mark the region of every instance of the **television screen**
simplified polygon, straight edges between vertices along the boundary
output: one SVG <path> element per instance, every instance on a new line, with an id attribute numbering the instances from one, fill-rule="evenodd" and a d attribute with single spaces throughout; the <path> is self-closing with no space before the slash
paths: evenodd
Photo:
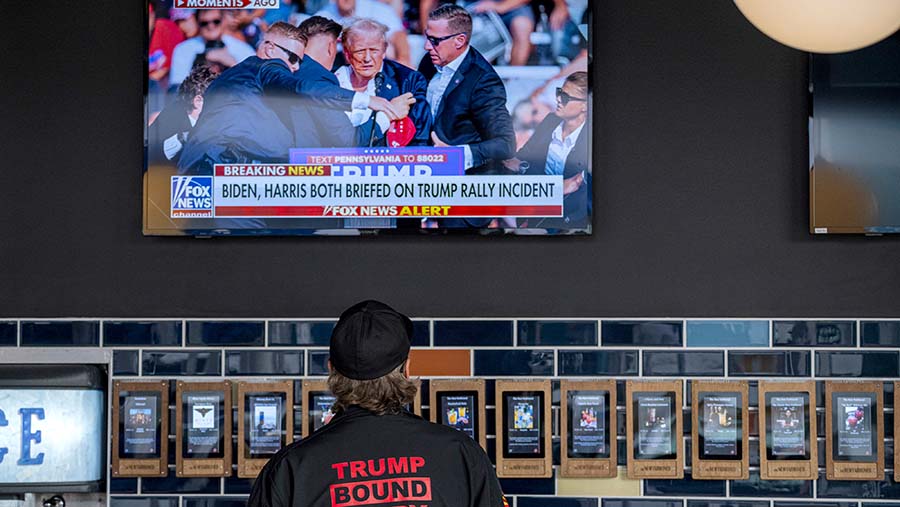
<path id="1" fill-rule="evenodd" d="M 632 409 L 637 416 L 633 418 L 634 446 L 634 459 L 675 459 L 677 451 L 677 441 L 679 437 L 675 428 L 676 419 L 675 392 L 636 392 L 634 396 Z"/>
<path id="2" fill-rule="evenodd" d="M 742 394 L 734 392 L 725 393 L 703 393 L 699 395 L 700 412 L 699 455 L 701 459 L 726 460 L 742 460 Z"/>
<path id="3" fill-rule="evenodd" d="M 769 392 L 765 394 L 766 426 L 767 438 L 766 447 L 767 459 L 774 460 L 805 460 L 810 458 L 809 411 L 809 393 Z"/>
<path id="4" fill-rule="evenodd" d="M 239 9 L 246 1 L 167 0 L 153 3 L 146 26 L 145 164 L 143 170 L 143 229 L 147 235 L 353 235 L 365 233 L 502 232 L 525 234 L 590 234 L 592 198 L 590 43 L 590 3 L 586 0 L 566 2 L 568 13 L 553 13 L 552 2 L 531 2 L 503 13 L 473 1 L 436 4 L 431 16 L 414 6 L 395 10 L 379 3 L 359 3 L 346 13 L 327 1 L 294 2 L 267 0 L 261 8 Z"/>
<path id="5" fill-rule="evenodd" d="M 118 453 L 121 458 L 136 459 L 155 459 L 160 457 L 161 437 L 161 412 L 166 409 L 161 406 L 161 399 L 158 391 L 133 391 L 127 392 L 123 390 L 120 394 L 120 405 L 121 409 L 120 422 L 121 427 Z"/>
<path id="6" fill-rule="evenodd" d="M 183 458 L 222 458 L 224 454 L 224 433 L 222 429 L 224 421 L 224 395 L 222 391 L 190 391 L 183 393 L 182 412 L 185 416 L 182 447 Z"/>
<path id="7" fill-rule="evenodd" d="M 900 232 L 900 155 L 900 32 L 875 45 L 848 53 L 811 55 L 810 82 L 812 105 L 810 124 L 810 230 L 816 234 L 839 233 L 856 233 L 879 234 Z"/>
<path id="8" fill-rule="evenodd" d="M 609 391 L 586 391 L 574 390 L 568 392 L 567 406 L 568 411 L 567 458 L 609 458 L 610 437 L 607 427 L 608 419 Z"/>
<path id="9" fill-rule="evenodd" d="M 544 431 L 542 427 L 544 404 L 544 392 L 503 392 L 503 417 L 506 427 L 503 433 L 503 458 L 541 458 L 545 457 Z"/>
<path id="10" fill-rule="evenodd" d="M 439 414 L 441 424 L 454 428 L 468 435 L 478 441 L 479 424 L 478 417 L 478 391 L 442 391 L 437 394 Z"/>
<path id="11" fill-rule="evenodd" d="M 98 366 L 78 365 L 0 365 L 0 493 L 47 492 L 90 492 L 103 491 L 106 466 L 106 372 Z"/>
<path id="12" fill-rule="evenodd" d="M 309 423 L 313 433 L 318 430 L 330 422 L 335 415 L 332 409 L 332 406 L 336 400 L 336 397 L 328 391 L 310 391 L 308 400 L 309 406 Z"/>
<path id="13" fill-rule="evenodd" d="M 833 447 L 833 458 L 842 461 L 876 462 L 877 458 L 877 424 L 874 416 L 876 408 L 876 396 L 872 393 L 854 393 L 843 392 L 832 394 L 832 424 L 833 430 L 836 434 L 836 443 Z"/>
<path id="14" fill-rule="evenodd" d="M 281 392 L 265 393 L 254 392 L 246 395 L 245 402 L 245 457 L 251 459 L 268 458 L 277 453 L 286 444 L 285 405 L 285 393 Z"/>

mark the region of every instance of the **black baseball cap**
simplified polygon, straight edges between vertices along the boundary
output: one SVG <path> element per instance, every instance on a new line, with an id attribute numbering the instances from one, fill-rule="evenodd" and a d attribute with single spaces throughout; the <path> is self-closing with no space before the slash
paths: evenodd
<path id="1" fill-rule="evenodd" d="M 330 348 L 330 365 L 339 373 L 348 378 L 358 380 L 369 380 L 381 377 L 395 369 L 409 357 L 410 342 L 413 331 L 412 321 L 386 304 L 373 300 L 367 300 L 354 305 L 343 312 L 331 335 Z"/>

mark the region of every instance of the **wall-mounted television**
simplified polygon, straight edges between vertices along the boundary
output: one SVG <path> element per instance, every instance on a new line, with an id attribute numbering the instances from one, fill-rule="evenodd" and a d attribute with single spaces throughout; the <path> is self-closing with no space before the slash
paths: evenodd
<path id="1" fill-rule="evenodd" d="M 107 424 L 106 409 L 107 375 L 101 366 L 81 365 L 44 365 L 0 364 L 0 493 L 49 492 L 55 493 L 76 492 L 95 492 L 105 490 Z"/>
<path id="2" fill-rule="evenodd" d="M 590 234 L 592 225 L 592 81 L 589 77 L 591 8 L 588 0 L 568 2 L 568 19 L 552 16 L 553 1 L 536 1 L 504 13 L 480 8 L 478 2 L 432 2 L 438 14 L 432 19 L 411 7 L 400 13 L 388 8 L 346 14 L 329 1 L 259 2 L 259 9 L 202 8 L 213 3 L 190 0 L 155 0 L 147 11 L 145 114 L 143 185 L 143 230 L 145 235 L 349 235 L 385 233 L 447 233 Z M 248 1 L 213 2 L 217 6 L 244 6 Z"/>
<path id="3" fill-rule="evenodd" d="M 900 32 L 881 42 L 864 49 L 842 54 L 813 54 L 810 58 L 810 89 L 812 101 L 812 113 L 809 130 L 810 148 L 810 232 L 817 234 L 846 233 L 884 234 L 900 232 L 900 109 Z"/>

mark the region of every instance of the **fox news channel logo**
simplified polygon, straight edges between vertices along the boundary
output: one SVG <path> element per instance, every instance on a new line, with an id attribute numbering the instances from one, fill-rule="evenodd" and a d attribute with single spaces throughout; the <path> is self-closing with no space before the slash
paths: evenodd
<path id="1" fill-rule="evenodd" d="M 171 218 L 213 217 L 212 176 L 171 176 Z"/>

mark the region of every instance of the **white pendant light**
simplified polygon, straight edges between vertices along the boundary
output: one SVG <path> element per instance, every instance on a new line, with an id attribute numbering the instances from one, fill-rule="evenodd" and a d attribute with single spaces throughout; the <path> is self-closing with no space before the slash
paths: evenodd
<path id="1" fill-rule="evenodd" d="M 817 53 L 839 53 L 859 49 L 883 40 L 900 29 L 900 0 L 733 0 L 737 7 L 754 26 L 773 39 L 788 46 L 805 51 Z"/>

